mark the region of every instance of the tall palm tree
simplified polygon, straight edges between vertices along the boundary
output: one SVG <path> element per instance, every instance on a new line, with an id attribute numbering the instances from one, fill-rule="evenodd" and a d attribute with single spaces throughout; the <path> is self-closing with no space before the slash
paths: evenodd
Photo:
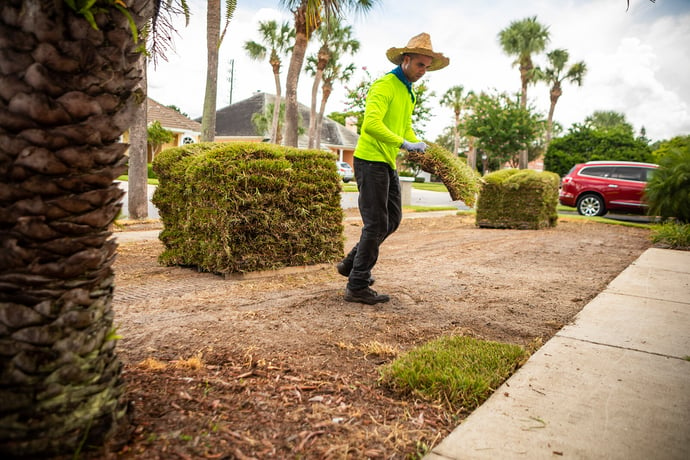
<path id="1" fill-rule="evenodd" d="M 129 130 L 129 137 L 127 195 L 129 219 L 144 219 L 148 217 L 148 172 L 147 163 L 148 157 L 147 114 L 148 108 L 146 98 L 139 107 Z M 142 53 L 139 59 L 139 65 L 142 70 L 142 80 L 140 84 L 145 92 L 147 83 L 147 59 L 145 53 Z"/>
<path id="2" fill-rule="evenodd" d="M 3 0 L 0 4 L 0 29 L 3 37 L 2 80 L 0 87 L 0 319 L 0 457 L 44 458 L 57 453 L 77 452 L 80 445 L 104 445 L 122 422 L 126 412 L 120 363 L 116 354 L 112 303 L 114 284 L 112 265 L 117 244 L 108 228 L 120 211 L 122 192 L 114 181 L 126 168 L 126 145 L 119 142 L 120 135 L 128 128 L 137 107 L 145 100 L 146 94 L 138 85 L 142 76 L 139 60 L 140 52 L 130 25 L 140 30 L 160 4 L 149 0 L 101 0 L 76 13 L 73 3 L 51 0 Z M 104 10 L 93 15 L 91 7 Z"/>
<path id="3" fill-rule="evenodd" d="M 320 27 L 323 19 L 335 15 L 339 15 L 346 9 L 352 10 L 356 13 L 366 13 L 380 0 L 280 0 L 283 5 L 293 13 L 296 36 L 287 76 L 286 85 L 286 110 L 285 145 L 296 147 L 298 140 L 298 128 L 299 124 L 298 111 L 297 90 L 299 78 L 305 58 L 306 50 L 311 34 Z"/>
<path id="4" fill-rule="evenodd" d="M 521 81 L 521 107 L 527 108 L 527 88 L 528 84 L 534 81 L 534 77 L 532 55 L 543 51 L 549 41 L 549 29 L 538 22 L 536 16 L 512 22 L 507 28 L 499 32 L 499 41 L 505 53 L 509 55 L 513 55 L 517 56 L 514 64 L 519 65 Z M 520 151 L 519 164 L 520 169 L 526 169 L 528 162 L 528 155 L 526 150 Z"/>
<path id="5" fill-rule="evenodd" d="M 210 142 L 214 140 L 216 127 L 217 83 L 218 71 L 218 60 L 219 50 L 231 19 L 237 6 L 237 0 L 225 0 L 225 23 L 222 33 L 220 29 L 221 21 L 221 7 L 220 0 L 208 0 L 207 5 L 207 75 L 203 110 L 202 117 L 202 125 L 201 142 Z"/>
<path id="6" fill-rule="evenodd" d="M 317 119 L 315 144 L 318 146 L 321 142 L 321 130 L 326 104 L 332 92 L 334 81 L 347 82 L 352 76 L 356 69 L 355 65 L 351 63 L 346 66 L 340 63 L 338 54 L 333 54 L 329 63 L 325 69 L 323 74 L 322 95 L 320 107 Z"/>
<path id="7" fill-rule="evenodd" d="M 562 94 L 562 82 L 566 80 L 581 86 L 585 74 L 587 70 L 586 64 L 582 60 L 573 64 L 565 70 L 569 57 L 568 51 L 564 49 L 556 49 L 546 54 L 550 65 L 544 69 L 537 67 L 535 70 L 535 79 L 551 85 L 550 92 L 550 106 L 547 119 L 547 125 L 545 145 L 545 149 L 548 148 L 552 135 L 553 119 L 556 103 Z"/>
<path id="8" fill-rule="evenodd" d="M 461 85 L 457 85 L 447 90 L 440 100 L 440 104 L 453 110 L 455 122 L 453 128 L 454 145 L 453 154 L 458 155 L 460 140 L 460 135 L 458 127 L 461 120 L 461 116 L 463 112 L 467 107 L 468 103 L 468 99 L 474 93 L 470 92 L 464 94 L 464 87 Z"/>
<path id="9" fill-rule="evenodd" d="M 287 22 L 282 23 L 279 28 L 277 21 L 272 21 L 259 22 L 259 30 L 261 34 L 262 43 L 251 41 L 245 42 L 245 49 L 252 60 L 264 60 L 270 48 L 269 63 L 273 70 L 276 91 L 275 95 L 274 110 L 272 118 L 272 124 L 270 132 L 270 141 L 273 143 L 279 143 L 278 138 L 282 136 L 279 129 L 280 109 L 282 105 L 281 100 L 282 96 L 281 92 L 280 69 L 282 62 L 281 56 L 290 49 L 295 35 L 294 31 Z"/>
<path id="10" fill-rule="evenodd" d="M 318 123 L 316 106 L 317 106 L 318 89 L 323 77 L 324 70 L 332 61 L 334 57 L 346 53 L 352 54 L 358 51 L 360 44 L 357 40 L 352 38 L 352 26 L 343 26 L 339 18 L 332 16 L 326 22 L 326 24 L 319 28 L 316 33 L 319 39 L 321 46 L 316 56 L 307 57 L 308 63 L 306 70 L 314 77 L 310 110 L 310 116 L 308 136 L 309 136 L 308 148 L 318 148 L 318 144 L 315 145 L 317 136 L 317 127 Z"/>

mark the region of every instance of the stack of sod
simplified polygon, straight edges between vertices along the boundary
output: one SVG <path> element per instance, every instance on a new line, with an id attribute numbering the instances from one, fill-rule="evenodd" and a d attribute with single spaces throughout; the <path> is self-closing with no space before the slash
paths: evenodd
<path id="1" fill-rule="evenodd" d="M 343 229 L 343 214 L 340 202 L 340 179 L 337 173 L 333 154 L 316 150 L 300 150 L 262 143 L 228 143 L 224 144 L 196 144 L 165 150 L 154 159 L 153 167 L 160 180 L 152 201 L 158 208 L 164 228 L 159 236 L 165 248 L 159 259 L 166 265 L 194 266 L 199 270 L 222 274 L 240 273 L 332 262 L 342 257 L 344 244 Z"/>
<path id="2" fill-rule="evenodd" d="M 556 226 L 558 217 L 557 213 L 559 178 L 554 172 L 539 172 L 532 170 L 505 169 L 486 175 L 478 201 L 476 211 L 476 224 L 480 227 L 522 229 L 538 229 Z"/>
<path id="3" fill-rule="evenodd" d="M 452 200 L 462 200 L 468 207 L 473 207 L 481 187 L 481 176 L 461 159 L 439 145 L 432 143 L 428 143 L 428 147 L 424 153 L 416 152 L 408 152 L 408 158 L 421 166 L 423 170 L 432 174 L 439 176 L 449 192 Z"/>

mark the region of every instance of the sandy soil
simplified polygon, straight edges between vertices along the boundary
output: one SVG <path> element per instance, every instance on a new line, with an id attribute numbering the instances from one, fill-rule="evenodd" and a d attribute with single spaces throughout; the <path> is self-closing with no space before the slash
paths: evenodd
<path id="1" fill-rule="evenodd" d="M 535 348 L 552 336 L 650 245 L 647 230 L 561 219 L 556 228 L 537 231 L 476 229 L 472 217 L 449 216 L 404 220 L 400 228 L 381 248 L 374 289 L 392 295 L 392 302 L 371 307 L 342 300 L 345 281 L 332 267 L 319 267 L 297 273 L 276 273 L 265 278 L 229 279 L 185 268 L 159 266 L 156 259 L 162 248 L 159 242 L 121 243 L 116 264 L 115 320 L 123 337 L 119 344 L 132 412 L 130 441 L 116 452 L 117 458 L 168 459 L 224 458 L 385 459 L 417 458 L 447 435 L 468 413 L 461 408 L 450 412 L 436 404 L 395 395 L 377 384 L 379 368 L 399 353 L 444 334 L 461 334 Z M 346 219 L 346 250 L 351 247 L 359 236 L 361 221 Z"/>

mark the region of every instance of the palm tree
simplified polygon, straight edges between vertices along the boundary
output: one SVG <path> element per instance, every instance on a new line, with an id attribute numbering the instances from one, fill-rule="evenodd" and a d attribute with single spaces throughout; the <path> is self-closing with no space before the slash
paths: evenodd
<path id="1" fill-rule="evenodd" d="M 277 144 L 282 136 L 278 127 L 279 117 L 279 112 L 282 105 L 281 98 L 280 68 L 282 64 L 281 56 L 290 49 L 292 39 L 294 39 L 295 32 L 286 21 L 279 27 L 276 21 L 259 22 L 259 30 L 261 34 L 262 43 L 251 41 L 245 42 L 245 49 L 252 60 L 261 60 L 265 59 L 268 51 L 270 49 L 269 63 L 273 70 L 276 90 L 275 97 L 274 109 L 270 134 L 270 141 Z"/>
<path id="2" fill-rule="evenodd" d="M 316 138 L 319 137 L 317 133 L 317 126 L 318 124 L 316 107 L 317 103 L 318 90 L 325 69 L 333 59 L 334 57 L 344 53 L 352 54 L 358 51 L 360 45 L 359 41 L 352 38 L 352 26 L 343 26 L 338 18 L 333 16 L 328 19 L 326 24 L 318 29 L 316 33 L 321 43 L 321 46 L 316 56 L 311 56 L 307 58 L 308 64 L 306 70 L 315 77 L 312 87 L 312 93 L 308 136 L 309 136 L 308 148 L 318 148 L 318 144 L 315 145 Z"/>
<path id="3" fill-rule="evenodd" d="M 547 119 L 547 126 L 545 144 L 545 149 L 548 148 L 552 135 L 553 119 L 556 104 L 562 93 L 561 83 L 566 80 L 581 86 L 585 74 L 587 70 L 586 65 L 583 60 L 572 65 L 564 72 L 569 56 L 568 50 L 562 49 L 556 49 L 546 54 L 550 65 L 550 66 L 544 69 L 537 67 L 535 70 L 535 79 L 545 82 L 551 86 L 550 93 L 550 106 Z"/>
<path id="4" fill-rule="evenodd" d="M 283 102 L 276 112 L 274 103 L 267 104 L 263 113 L 261 112 L 254 113 L 251 118 L 251 121 L 255 128 L 257 133 L 261 135 L 265 134 L 268 130 L 269 125 L 273 126 L 277 126 L 277 136 L 274 143 L 279 144 L 282 142 L 282 128 L 284 119 L 285 105 Z M 277 112 L 277 119 L 275 119 L 276 115 Z"/>
<path id="5" fill-rule="evenodd" d="M 538 22 L 536 16 L 517 21 L 514 21 L 505 29 L 499 32 L 499 41 L 505 53 L 509 55 L 516 55 L 517 57 L 514 63 L 519 65 L 521 80 L 521 104 L 523 108 L 527 108 L 527 88 L 528 84 L 534 81 L 532 54 L 542 52 L 545 48 L 549 40 L 549 29 Z M 528 162 L 528 155 L 526 149 L 520 152 L 519 165 L 520 169 L 526 169 Z"/>
<path id="6" fill-rule="evenodd" d="M 112 265 L 117 245 L 108 228 L 120 211 L 122 192 L 114 181 L 126 168 L 126 145 L 119 142 L 121 134 L 130 126 L 135 110 L 146 98 L 144 89 L 138 87 L 142 74 L 139 46 L 132 31 L 141 30 L 161 4 L 147 0 L 101 0 L 76 12 L 74 2 L 47 0 L 3 0 L 0 4 L 0 28 L 3 32 L 0 138 L 0 338 L 2 344 L 0 382 L 0 456 L 43 458 L 59 453 L 76 453 L 81 445 L 105 445 L 125 419 L 126 408 L 120 362 L 115 351 L 117 335 L 113 327 L 113 300 L 114 280 Z M 91 8 L 103 11 L 94 15 Z"/>
<path id="7" fill-rule="evenodd" d="M 144 219 L 148 217 L 148 199 L 147 136 L 147 100 L 144 99 L 135 116 L 134 121 L 130 127 L 129 134 L 128 169 L 127 192 L 129 219 Z M 142 52 L 138 63 L 142 72 L 142 80 L 140 84 L 145 93 L 147 84 L 147 56 Z"/>
<path id="8" fill-rule="evenodd" d="M 594 130 L 610 131 L 617 130 L 633 136 L 634 128 L 627 120 L 625 114 L 613 111 L 595 111 L 593 114 L 585 118 L 584 125 Z"/>
<path id="9" fill-rule="evenodd" d="M 321 142 L 321 128 L 327 102 L 332 92 L 334 81 L 347 82 L 352 76 L 356 69 L 355 65 L 351 63 L 344 67 L 339 61 L 339 55 L 333 54 L 329 63 L 325 69 L 323 74 L 322 97 L 319 112 L 317 117 L 315 145 L 319 146 Z"/>
<path id="10" fill-rule="evenodd" d="M 220 30 L 221 16 L 221 11 L 220 0 L 208 0 L 207 5 L 207 75 L 202 120 L 202 125 L 201 142 L 211 142 L 215 139 L 216 121 L 217 86 L 218 68 L 218 59 L 219 49 L 224 37 L 237 5 L 237 0 L 225 0 L 225 25 L 223 31 Z"/>
<path id="11" fill-rule="evenodd" d="M 299 77 L 304 61 L 307 47 L 311 34 L 320 27 L 323 18 L 327 18 L 333 15 L 339 15 L 345 9 L 350 9 L 357 13 L 366 13 L 380 0 L 280 0 L 283 5 L 293 13 L 296 36 L 287 76 L 286 85 L 286 112 L 285 145 L 296 147 L 298 143 L 298 125 L 299 127 L 297 92 Z"/>
<path id="12" fill-rule="evenodd" d="M 458 155 L 460 140 L 460 134 L 458 128 L 461 118 L 462 113 L 467 107 L 468 103 L 468 99 L 473 94 L 471 91 L 464 95 L 464 87 L 461 85 L 457 85 L 447 90 L 442 97 L 440 101 L 440 105 L 448 107 L 453 110 L 455 122 L 453 128 L 454 145 L 453 154 Z"/>

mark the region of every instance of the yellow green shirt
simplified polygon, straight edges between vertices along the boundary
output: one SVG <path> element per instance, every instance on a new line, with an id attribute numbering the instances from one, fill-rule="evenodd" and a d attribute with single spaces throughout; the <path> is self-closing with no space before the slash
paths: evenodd
<path id="1" fill-rule="evenodd" d="M 396 170 L 396 160 L 402 141 L 419 142 L 411 126 L 411 117 L 415 106 L 405 85 L 394 74 L 390 73 L 380 78 L 373 83 L 367 95 L 364 118 L 359 139 L 353 156 L 364 160 L 388 163 L 392 169 Z"/>

